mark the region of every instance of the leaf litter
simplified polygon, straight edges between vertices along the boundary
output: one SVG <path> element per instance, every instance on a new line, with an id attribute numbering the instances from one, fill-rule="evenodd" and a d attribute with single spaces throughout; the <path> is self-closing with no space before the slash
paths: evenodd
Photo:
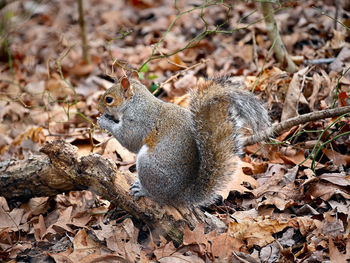
<path id="1" fill-rule="evenodd" d="M 350 199 L 349 154 L 350 138 L 345 136 L 332 140 L 315 155 L 315 149 L 336 135 L 350 130 L 349 118 L 343 117 L 333 126 L 334 119 L 321 120 L 290 129 L 269 144 L 247 146 L 244 161 L 228 191 L 222 194 L 224 200 L 205 209 L 226 223 L 226 230 L 205 233 L 202 223 L 194 229 L 185 228 L 182 244 L 175 245 L 162 237 L 157 241 L 125 212 L 87 191 L 75 192 L 59 195 L 54 198 L 43 197 L 33 198 L 25 202 L 9 203 L 0 196 L 0 262 L 29 262 L 32 258 L 44 262 L 173 262 L 325 262 L 347 262 L 350 257 Z M 55 2 L 25 0 L 13 2 L 0 11 L 8 14 L 11 26 L 5 29 L 9 43 L 9 53 L 0 52 L 0 160 L 27 159 L 38 151 L 46 141 L 64 139 L 76 145 L 81 156 L 91 151 L 102 154 L 116 162 L 121 170 L 131 170 L 136 157 L 94 126 L 98 112 L 96 107 L 98 98 L 113 82 L 105 76 L 120 77 L 119 63 L 138 69 L 151 55 L 153 49 L 176 17 L 177 11 L 170 0 L 156 1 L 84 1 L 88 40 L 92 60 L 91 64 L 82 63 L 76 2 L 68 0 Z M 299 1 L 276 13 L 276 19 L 287 48 L 299 67 L 299 72 L 292 74 L 286 72 L 269 51 L 270 45 L 257 3 L 235 2 L 229 14 L 226 28 L 242 27 L 231 34 L 212 34 L 193 47 L 168 58 L 149 61 L 142 80 L 148 86 L 164 82 L 177 75 L 162 87 L 160 98 L 186 106 L 187 91 L 206 77 L 225 75 L 242 77 L 246 87 L 264 100 L 273 121 L 280 121 L 282 115 L 290 117 L 316 110 L 328 108 L 335 104 L 348 105 L 350 92 L 348 31 L 340 24 L 334 30 L 334 21 L 321 13 L 319 9 L 333 16 L 336 7 L 330 2 Z M 179 18 L 155 51 L 160 54 L 168 54 L 182 48 L 204 28 L 199 9 Z M 220 4 L 204 10 L 204 20 L 213 27 L 225 22 L 227 10 Z M 344 4 L 339 7 L 339 21 L 346 24 L 350 9 Z M 194 7 L 186 1 L 177 1 L 179 9 L 184 10 Z M 327 58 L 333 59 L 332 63 L 314 64 L 310 62 Z M 91 139 L 100 145 L 92 148 Z M 191 71 L 185 69 L 198 63 Z"/>

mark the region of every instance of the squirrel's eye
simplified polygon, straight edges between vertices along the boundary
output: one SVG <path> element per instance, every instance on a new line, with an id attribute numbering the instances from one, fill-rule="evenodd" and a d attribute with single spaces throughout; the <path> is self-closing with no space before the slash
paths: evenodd
<path id="1" fill-rule="evenodd" d="M 105 98 L 105 102 L 108 104 L 111 104 L 113 101 L 114 100 L 113 97 L 108 96 Z"/>

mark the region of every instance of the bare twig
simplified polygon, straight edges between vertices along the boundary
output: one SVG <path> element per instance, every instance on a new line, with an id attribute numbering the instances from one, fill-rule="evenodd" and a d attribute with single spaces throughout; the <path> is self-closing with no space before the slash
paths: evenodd
<path id="1" fill-rule="evenodd" d="M 350 28 L 346 25 L 340 21 L 331 16 L 325 12 L 321 9 L 316 7 L 313 7 L 314 9 L 319 11 L 321 14 L 326 16 L 331 19 L 336 23 L 338 23 L 344 27 L 345 29 L 350 30 Z"/>
<path id="2" fill-rule="evenodd" d="M 257 71 L 259 68 L 258 61 L 258 57 L 257 46 L 255 34 L 255 29 L 253 28 L 251 32 L 252 36 L 253 48 L 253 59 L 256 66 Z"/>
<path id="3" fill-rule="evenodd" d="M 274 50 L 277 60 L 285 67 L 288 72 L 295 72 L 296 70 L 296 66 L 289 56 L 278 30 L 276 20 L 275 22 L 274 13 L 275 12 L 273 8 L 272 3 L 268 2 L 261 2 L 262 13 L 263 13 L 266 26 L 267 33 L 271 43 L 275 41 Z"/>
<path id="4" fill-rule="evenodd" d="M 295 117 L 273 125 L 269 128 L 262 132 L 258 135 L 254 135 L 246 138 L 243 143 L 245 145 L 250 145 L 260 141 L 268 139 L 268 138 L 279 134 L 283 131 L 289 129 L 294 126 L 305 123 L 322 119 L 339 116 L 350 112 L 350 106 L 344 107 L 313 112 Z"/>
<path id="5" fill-rule="evenodd" d="M 318 65 L 319 64 L 328 64 L 334 62 L 336 58 L 332 57 L 334 58 L 325 58 L 310 60 L 306 60 L 305 63 L 310 64 Z"/>
<path id="6" fill-rule="evenodd" d="M 337 22 L 339 14 L 339 7 L 340 3 L 339 5 L 339 0 L 335 0 L 335 6 L 336 4 L 335 9 L 335 16 L 334 25 L 334 29 L 337 30 L 337 24 L 338 24 Z"/>
<path id="7" fill-rule="evenodd" d="M 232 8 L 232 6 L 224 3 L 224 1 L 220 0 L 206 0 L 202 5 L 196 6 L 187 10 L 181 12 L 176 3 L 175 4 L 175 9 L 179 12 L 174 19 L 173 19 L 168 28 L 163 34 L 158 42 L 154 44 L 152 50 L 151 54 L 139 68 L 138 71 L 151 61 L 155 60 L 169 57 L 174 55 L 185 50 L 193 47 L 197 45 L 203 39 L 207 36 L 211 34 L 215 34 L 219 33 L 224 34 L 231 34 L 236 31 L 244 29 L 263 20 L 263 18 L 253 22 L 246 24 L 241 27 L 236 27 L 232 29 L 228 30 L 222 30 L 223 26 L 227 24 L 229 16 L 229 12 Z M 179 18 L 184 15 L 192 12 L 196 10 L 200 10 L 201 12 L 200 18 L 204 25 L 204 29 L 198 34 L 193 38 L 186 43 L 186 45 L 181 48 L 169 53 L 161 55 L 156 53 L 158 48 Z M 224 22 L 219 25 L 217 25 L 214 29 L 210 29 L 208 23 L 204 17 L 204 10 L 215 5 L 220 5 L 226 8 L 226 18 Z M 258 10 L 255 10 L 244 16 L 238 21 L 238 25 L 242 21 L 256 12 Z"/>
<path id="8" fill-rule="evenodd" d="M 82 46 L 83 60 L 84 58 L 85 62 L 90 63 L 91 61 L 91 60 L 88 48 L 86 33 L 86 30 L 84 16 L 83 4 L 83 0 L 77 0 L 78 4 L 79 20 L 79 24 L 81 32 Z"/>

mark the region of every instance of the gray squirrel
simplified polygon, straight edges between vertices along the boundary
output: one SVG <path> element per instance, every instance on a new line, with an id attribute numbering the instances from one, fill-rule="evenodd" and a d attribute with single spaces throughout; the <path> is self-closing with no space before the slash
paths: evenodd
<path id="1" fill-rule="evenodd" d="M 241 136 L 246 128 L 250 127 L 255 134 L 268 126 L 270 122 L 267 112 L 260 102 L 250 93 L 243 91 L 226 78 L 213 79 L 201 85 L 192 91 L 189 110 L 174 104 L 165 102 L 153 96 L 144 85 L 135 79 L 124 77 L 120 82 L 108 89 L 100 99 L 98 107 L 103 114 L 97 119 L 100 127 L 110 132 L 125 148 L 137 154 L 136 166 L 139 180 L 131 186 L 130 194 L 137 200 L 143 196 L 147 196 L 163 204 L 168 204 L 178 206 L 191 206 L 206 205 L 213 201 L 216 192 L 222 188 L 234 175 L 237 165 L 237 156 L 242 156 L 242 140 Z"/>

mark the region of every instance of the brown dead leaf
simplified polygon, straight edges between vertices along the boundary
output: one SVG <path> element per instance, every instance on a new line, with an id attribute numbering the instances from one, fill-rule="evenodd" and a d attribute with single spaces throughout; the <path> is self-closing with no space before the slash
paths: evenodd
<path id="1" fill-rule="evenodd" d="M 289 77 L 287 73 L 276 67 L 272 67 L 271 69 L 267 68 L 264 69 L 262 74 L 259 78 L 258 81 L 259 81 L 257 85 L 256 86 L 256 90 L 262 90 L 260 91 L 269 90 L 277 90 L 278 85 L 283 85 L 289 81 Z M 254 87 L 255 82 L 257 81 L 257 77 L 255 76 L 247 76 L 247 77 L 245 81 L 247 87 Z"/>
<path id="2" fill-rule="evenodd" d="M 253 167 L 251 164 L 243 162 L 239 162 L 239 167 L 236 168 L 236 172 L 230 181 L 224 188 L 217 192 L 220 195 L 225 199 L 228 197 L 230 191 L 237 191 L 241 193 L 248 192 L 252 191 L 250 190 L 243 185 L 248 184 L 250 187 L 255 188 L 258 186 L 258 182 L 251 176 L 244 173 L 244 168 L 249 167 L 247 168 L 253 169 Z"/>
<path id="3" fill-rule="evenodd" d="M 230 235 L 237 239 L 248 243 L 249 248 L 253 246 L 253 245 L 264 246 L 274 241 L 276 239 L 271 235 L 281 231 L 285 228 L 289 226 L 289 224 L 280 222 L 275 219 L 271 220 L 262 218 L 263 217 L 259 217 L 254 219 L 252 218 L 245 218 L 242 222 L 238 223 L 234 222 L 230 222 L 228 232 Z"/>
<path id="4" fill-rule="evenodd" d="M 49 206 L 49 197 L 38 197 L 36 198 L 32 198 L 26 203 L 21 206 L 21 208 L 25 209 L 27 211 L 32 215 L 36 215 L 43 214 L 48 210 Z"/>
<path id="5" fill-rule="evenodd" d="M 268 163 L 266 162 L 255 162 L 250 160 L 249 164 L 252 166 L 248 167 L 248 165 L 242 167 L 244 173 L 250 175 L 254 175 L 261 174 L 267 171 Z M 247 159 L 244 159 L 246 162 L 247 164 Z"/>
<path id="6" fill-rule="evenodd" d="M 171 103 L 176 104 L 182 107 L 188 107 L 189 103 L 189 94 L 187 93 L 184 95 L 179 97 L 175 97 L 170 100 Z"/>
<path id="7" fill-rule="evenodd" d="M 47 81 L 45 85 L 46 90 L 47 90 L 52 98 L 57 100 L 58 99 L 62 99 L 66 97 L 72 96 L 74 95 L 74 91 L 63 81 L 57 73 L 54 73 L 50 76 L 52 77 L 48 80 Z"/>
<path id="8" fill-rule="evenodd" d="M 204 255 L 206 253 L 212 253 L 212 257 L 219 259 L 224 260 L 231 256 L 234 251 L 240 251 L 245 245 L 242 240 L 237 239 L 227 233 L 217 235 L 216 231 L 213 231 L 207 234 L 204 234 L 204 225 L 205 224 L 201 223 L 191 232 L 187 226 L 185 228 L 183 242 L 184 245 L 198 245 L 199 253 L 200 255 Z M 168 251 L 169 254 L 173 249 L 172 245 Z"/>
<path id="9" fill-rule="evenodd" d="M 185 226 L 183 238 L 183 243 L 184 245 L 197 244 L 206 244 L 207 240 L 204 233 L 204 225 L 203 223 L 199 223 L 193 231 L 190 230 L 188 226 Z"/>
<path id="10" fill-rule="evenodd" d="M 212 253 L 215 259 L 216 258 L 217 258 L 221 260 L 227 260 L 231 257 L 233 252 L 237 252 L 242 250 L 243 247 L 245 247 L 245 243 L 241 240 L 239 240 L 233 237 L 229 234 L 227 233 L 223 233 L 211 239 L 210 239 L 212 246 Z"/>
<path id="11" fill-rule="evenodd" d="M 85 229 L 80 229 L 74 238 L 73 245 L 74 249 L 72 254 L 70 256 L 73 258 L 75 256 L 78 258 L 80 258 L 88 255 L 92 253 L 90 252 L 95 252 L 96 250 L 99 246 L 95 241 L 88 236 Z"/>
<path id="12" fill-rule="evenodd" d="M 42 238 L 50 240 L 55 238 L 56 235 L 62 235 L 66 232 L 65 231 L 69 232 L 73 234 L 75 232 L 67 225 L 72 223 L 71 215 L 72 213 L 73 208 L 74 207 L 70 206 L 69 207 L 63 210 L 59 211 L 59 216 L 56 222 L 49 226 L 48 227 Z"/>
<path id="13" fill-rule="evenodd" d="M 0 123 L 3 123 L 5 118 L 11 120 L 13 124 L 19 121 L 24 119 L 24 115 L 27 111 L 23 106 L 23 105 L 17 102 L 12 102 L 1 109 L 0 116 Z"/>
<path id="14" fill-rule="evenodd" d="M 341 173 L 325 173 L 321 175 L 320 174 L 319 178 L 340 186 L 349 186 L 350 184 L 350 177 L 345 175 Z"/>
<path id="15" fill-rule="evenodd" d="M 177 80 L 174 84 L 175 89 L 172 89 L 168 94 L 170 97 L 181 96 L 185 94 L 188 90 L 196 86 L 197 82 L 197 77 L 193 75 L 195 74 L 189 70 L 185 75 Z"/>
<path id="16" fill-rule="evenodd" d="M 43 95 L 45 90 L 45 82 L 44 80 L 40 80 L 42 81 L 32 82 L 28 83 L 25 87 L 25 91 L 29 93 L 32 97 L 34 99 L 39 102 L 43 99 Z"/>
<path id="17" fill-rule="evenodd" d="M 334 244 L 334 243 L 332 239 L 333 238 L 329 238 L 329 250 L 331 262 L 342 263 L 346 263 L 348 262 L 344 254 L 341 253 Z"/>
<path id="18" fill-rule="evenodd" d="M 21 228 L 21 222 L 25 212 L 25 210 L 20 208 L 14 208 L 12 211 L 8 212 L 2 209 L 0 209 L 0 231 L 6 229 L 9 231 L 19 231 Z"/>
<path id="19" fill-rule="evenodd" d="M 346 46 L 342 48 L 342 49 L 339 53 L 336 59 L 329 66 L 331 70 L 338 72 L 342 72 L 345 66 L 344 62 L 348 60 L 350 57 L 350 49 Z"/>
<path id="20" fill-rule="evenodd" d="M 93 70 L 95 66 L 93 63 L 88 64 L 82 63 L 78 64 L 76 64 L 71 68 L 70 68 L 69 72 L 78 76 L 84 76 L 90 74 Z"/>
<path id="21" fill-rule="evenodd" d="M 38 218 L 38 223 L 33 223 L 34 231 L 34 236 L 37 241 L 43 240 L 42 239 L 45 232 L 46 234 L 47 229 L 45 224 L 44 219 L 42 215 L 39 215 Z"/>
<path id="22" fill-rule="evenodd" d="M 297 203 L 301 198 L 302 194 L 299 188 L 295 183 L 296 175 L 298 171 L 298 166 L 288 169 L 286 173 L 285 172 L 286 168 L 281 165 L 271 165 L 267 171 L 265 177 L 260 179 L 260 184 L 261 186 L 253 190 L 253 194 L 257 197 L 258 205 L 259 207 L 269 205 L 273 205 L 282 211 L 291 206 Z"/>
<path id="23" fill-rule="evenodd" d="M 315 102 L 319 99 L 318 98 L 319 91 L 321 87 L 321 77 L 318 73 L 314 73 L 313 76 L 313 88 L 311 96 L 308 98 L 309 102 L 309 106 L 311 111 L 315 110 L 314 109 Z"/>
<path id="24" fill-rule="evenodd" d="M 244 219 L 247 218 L 255 218 L 259 216 L 259 214 L 257 210 L 255 209 L 249 209 L 251 210 L 241 211 L 237 211 L 232 214 L 232 216 L 238 223 L 243 222 Z"/>
<path id="25" fill-rule="evenodd" d="M 290 154 L 286 153 L 287 154 L 282 153 L 278 153 L 278 156 L 285 162 L 283 163 L 290 164 L 299 165 L 310 168 L 312 165 L 312 159 L 311 161 L 308 157 L 306 160 L 305 155 L 303 150 L 300 150 L 295 153 Z M 319 163 L 317 165 L 318 168 L 324 167 L 324 165 Z"/>
<path id="26" fill-rule="evenodd" d="M 321 227 L 321 221 L 320 221 L 316 219 L 312 219 L 311 217 L 305 216 L 303 217 L 296 217 L 289 220 L 290 225 L 296 229 L 299 229 L 302 235 L 305 236 L 312 231 L 316 229 Z"/>
<path id="27" fill-rule="evenodd" d="M 4 197 L 0 196 L 0 210 L 2 210 L 6 212 L 9 212 L 10 210 L 8 206 L 8 205 L 7 201 Z"/>
<path id="28" fill-rule="evenodd" d="M 176 251 L 176 249 L 173 243 L 174 242 L 169 242 L 159 247 L 153 252 L 156 257 L 156 258 L 158 261 L 162 259 L 163 258 L 168 257 L 175 253 Z"/>
<path id="29" fill-rule="evenodd" d="M 350 164 L 350 156 L 348 155 L 343 155 L 335 151 L 330 149 L 322 148 L 322 152 L 332 161 L 333 161 L 334 164 L 338 166 L 341 165 L 345 166 Z"/>
<path id="30" fill-rule="evenodd" d="M 204 263 L 205 261 L 199 257 L 195 255 L 184 255 L 180 253 L 176 253 L 171 256 L 163 258 L 158 261 L 161 263 L 175 263 L 173 262 L 180 263 L 189 263 L 187 262 L 196 263 Z"/>
<path id="31" fill-rule="evenodd" d="M 277 164 L 271 164 L 273 165 L 269 165 L 267 170 L 266 171 L 264 176 L 260 176 L 258 179 L 259 187 L 253 190 L 254 195 L 257 197 L 261 196 L 264 192 L 268 191 L 269 188 L 273 186 L 277 186 L 282 179 L 285 174 L 286 170 L 287 170 L 285 166 Z"/>
<path id="32" fill-rule="evenodd" d="M 97 262 L 102 262 L 98 260 L 101 259 L 101 252 L 100 245 L 93 240 L 93 239 L 88 236 L 85 229 L 80 229 L 74 238 L 73 243 L 73 250 L 69 249 L 63 252 L 57 253 L 58 254 L 50 253 L 49 255 L 54 258 L 56 262 L 68 262 L 77 263 L 82 262 L 86 263 Z M 117 259 L 121 258 L 123 260 L 123 258 L 117 256 Z M 105 262 L 111 262 L 110 260 Z M 120 261 L 125 262 L 127 261 Z"/>
<path id="33" fill-rule="evenodd" d="M 101 263 L 99 262 L 108 263 L 116 263 L 114 262 L 123 263 L 130 263 L 130 261 L 129 260 L 117 255 L 113 254 L 107 254 L 103 255 L 95 255 L 94 258 L 89 259 L 89 261 L 86 260 L 86 259 L 82 262 L 87 263 Z M 147 262 L 146 260 L 145 262 Z"/>
<path id="34" fill-rule="evenodd" d="M 333 38 L 331 39 L 330 44 L 331 48 L 335 49 L 339 49 L 343 47 L 344 47 L 345 43 L 346 43 L 345 39 L 346 37 L 346 33 L 342 31 L 338 31 L 333 29 Z"/>
<path id="35" fill-rule="evenodd" d="M 332 216 L 330 212 L 328 212 L 324 214 L 324 219 L 322 222 L 321 231 L 323 235 L 332 237 L 336 237 L 341 235 L 344 234 L 344 226 L 343 221 L 339 219 L 336 217 Z"/>
<path id="36" fill-rule="evenodd" d="M 340 187 L 336 185 L 322 182 L 314 182 L 314 180 L 313 180 L 311 181 L 310 182 L 311 186 L 309 186 L 307 193 L 309 195 L 313 197 L 311 198 L 320 198 L 325 201 L 328 201 L 333 195 L 338 194 L 342 195 L 345 199 L 350 199 L 350 195 L 347 193 Z"/>
<path id="37" fill-rule="evenodd" d="M 107 143 L 103 157 L 104 156 L 110 158 L 119 163 L 122 161 L 123 164 L 132 164 L 136 162 L 136 154 L 132 153 L 125 148 L 114 138 L 111 138 Z M 118 154 L 121 158 L 121 160 L 119 159 L 118 161 L 117 156 Z"/>
<path id="38" fill-rule="evenodd" d="M 300 102 L 304 102 L 307 104 L 306 100 L 302 92 L 301 91 L 301 87 L 300 87 L 303 76 L 309 71 L 308 67 L 302 69 L 295 73 L 294 74 L 289 86 L 285 99 L 282 112 L 281 121 L 283 121 L 293 117 L 298 116 L 298 106 Z"/>
<path id="39" fill-rule="evenodd" d="M 68 248 L 67 250 L 57 253 L 50 253 L 49 251 L 48 255 L 54 259 L 56 263 L 76 263 L 71 259 L 69 257 L 73 250 L 72 248 Z"/>
<path id="40" fill-rule="evenodd" d="M 181 59 L 179 55 L 178 54 L 174 54 L 176 55 L 170 57 L 170 58 L 159 61 L 159 63 L 157 63 L 157 67 L 158 67 L 163 70 L 167 70 L 176 71 L 182 69 L 181 65 L 182 66 L 185 67 L 186 65 Z"/>
<path id="41" fill-rule="evenodd" d="M 326 73 L 325 70 L 321 69 L 320 70 L 322 77 L 321 89 L 319 92 L 319 100 L 325 99 L 326 98 L 330 98 L 332 92 L 331 91 L 333 88 L 334 84 L 333 84 L 329 74 Z M 338 77 L 339 76 L 335 77 L 338 78 Z M 321 105 L 322 107 L 322 102 Z M 345 79 L 344 77 L 343 79 Z"/>
<path id="42" fill-rule="evenodd" d="M 288 137 L 292 136 L 294 133 L 298 128 L 299 127 L 295 126 L 293 127 L 289 130 L 285 132 L 284 132 L 280 135 L 277 137 L 277 140 L 282 142 L 283 141 Z"/>
<path id="43" fill-rule="evenodd" d="M 100 223 L 102 230 L 96 230 L 94 231 L 98 236 L 100 240 L 105 239 L 107 246 L 109 249 L 118 253 L 127 259 L 134 263 L 140 254 L 140 248 L 137 243 L 138 233 L 138 229 L 133 225 L 132 220 L 128 218 L 121 223 L 116 226 L 105 225 L 102 223 Z"/>

